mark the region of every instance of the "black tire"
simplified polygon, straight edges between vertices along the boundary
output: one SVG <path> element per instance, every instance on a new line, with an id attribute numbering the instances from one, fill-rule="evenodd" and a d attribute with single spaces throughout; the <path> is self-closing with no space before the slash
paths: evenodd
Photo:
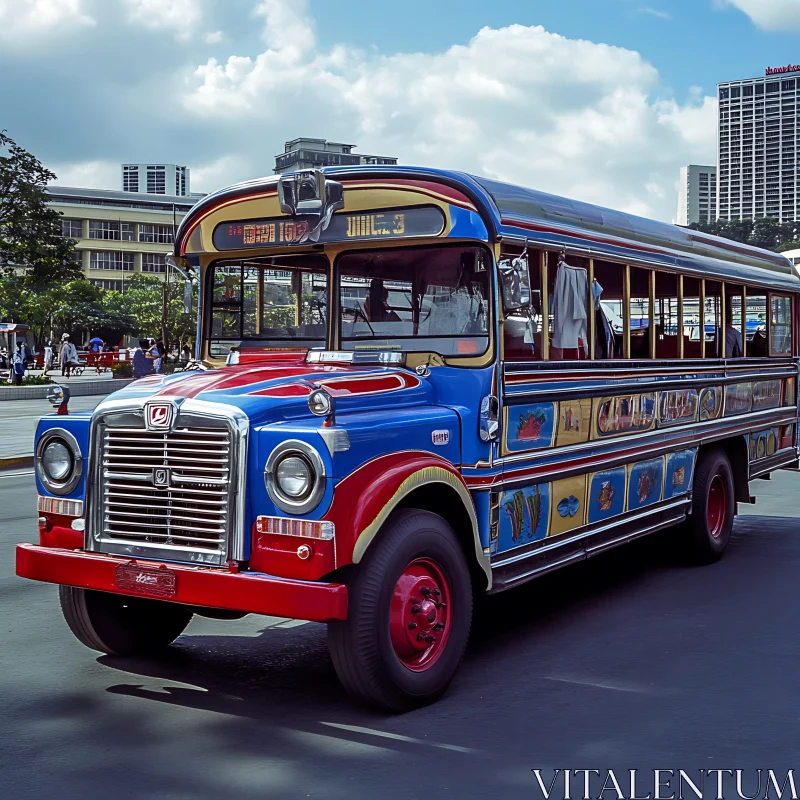
<path id="1" fill-rule="evenodd" d="M 123 656 L 133 656 L 154 653 L 167 647 L 185 630 L 193 615 L 191 610 L 182 605 L 61 585 L 59 591 L 62 612 L 70 629 L 79 641 L 90 648 L 110 655 Z"/>
<path id="2" fill-rule="evenodd" d="M 370 547 L 348 583 L 348 617 L 328 624 L 328 642 L 334 666 L 341 682 L 352 697 L 369 705 L 396 712 L 406 711 L 433 702 L 443 694 L 454 675 L 466 649 L 472 618 L 472 588 L 469 568 L 456 536 L 445 520 L 433 513 L 416 509 L 403 509 L 392 515 L 377 539 Z M 390 622 L 390 606 L 398 601 L 395 591 L 399 578 L 418 564 L 429 564 L 444 577 L 442 594 L 450 597 L 445 611 L 430 611 L 432 615 L 447 615 L 447 636 L 429 647 L 438 654 L 429 666 L 411 668 L 404 662 L 393 644 L 392 636 L 401 628 L 411 627 Z M 417 611 L 422 629 L 434 621 L 426 612 Z M 423 600 L 430 606 L 436 599 L 422 588 Z M 421 636 L 438 636 L 438 630 L 427 629 Z M 409 661 L 416 657 L 405 654 Z"/>
<path id="3" fill-rule="evenodd" d="M 728 545 L 732 530 L 735 512 L 735 500 L 733 476 L 730 463 L 724 451 L 717 447 L 701 449 L 694 476 L 691 512 L 684 526 L 685 553 L 694 564 L 703 565 L 714 563 L 720 559 Z"/>

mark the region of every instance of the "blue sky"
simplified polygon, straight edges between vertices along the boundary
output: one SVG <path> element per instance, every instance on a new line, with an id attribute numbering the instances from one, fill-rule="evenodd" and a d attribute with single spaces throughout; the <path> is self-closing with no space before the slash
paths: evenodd
<path id="1" fill-rule="evenodd" d="M 269 174 L 285 140 L 304 135 L 353 142 L 364 152 L 398 156 L 401 162 L 461 169 L 664 220 L 675 217 L 678 169 L 686 163 L 714 163 L 716 156 L 716 82 L 762 74 L 765 67 L 800 62 L 800 0 L 405 0 L 393 3 L 347 0 L 0 0 L 0 127 L 39 156 L 65 185 L 119 188 L 120 162 L 173 162 L 190 166 L 194 190 L 210 191 L 236 181 Z"/>

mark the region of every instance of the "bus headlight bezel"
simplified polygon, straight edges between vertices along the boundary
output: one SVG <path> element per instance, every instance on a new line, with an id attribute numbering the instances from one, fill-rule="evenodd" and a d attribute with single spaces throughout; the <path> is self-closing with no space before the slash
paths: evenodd
<path id="1" fill-rule="evenodd" d="M 50 428 L 40 438 L 36 447 L 35 468 L 38 478 L 47 491 L 53 494 L 61 496 L 71 493 L 79 483 L 83 472 L 83 460 L 78 443 L 73 434 L 62 428 Z M 46 463 L 45 454 L 50 446 L 59 444 L 66 447 L 71 459 L 71 465 L 68 471 L 60 478 L 54 477 L 48 469 Z"/>
<path id="2" fill-rule="evenodd" d="M 318 451 L 307 443 L 299 440 L 287 440 L 274 448 L 267 460 L 265 468 L 265 483 L 268 495 L 278 509 L 292 515 L 300 515 L 308 513 L 318 506 L 324 496 L 326 484 L 326 472 L 325 465 Z M 291 495 L 282 484 L 277 470 L 290 459 L 299 459 L 308 471 L 309 476 L 308 485 L 300 494 Z"/>

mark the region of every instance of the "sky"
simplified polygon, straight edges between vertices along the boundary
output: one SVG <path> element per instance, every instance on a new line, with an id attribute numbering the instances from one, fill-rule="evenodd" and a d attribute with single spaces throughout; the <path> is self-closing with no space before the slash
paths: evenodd
<path id="1" fill-rule="evenodd" d="M 366 0 L 0 0 L 0 127 L 54 171 L 61 185 L 119 189 L 121 162 L 186 164 L 191 169 L 192 191 L 212 191 L 234 182 L 270 174 L 285 141 L 307 135 L 356 144 L 359 152 L 397 156 L 401 163 L 459 169 L 670 222 L 676 214 L 678 168 L 688 163 L 713 164 L 716 159 L 716 82 L 762 75 L 766 67 L 800 62 L 800 0 L 407 0 L 379 3 Z"/>

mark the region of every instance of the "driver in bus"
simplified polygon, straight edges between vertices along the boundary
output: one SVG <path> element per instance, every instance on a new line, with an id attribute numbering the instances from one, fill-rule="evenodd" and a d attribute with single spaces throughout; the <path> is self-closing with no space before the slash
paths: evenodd
<path id="1" fill-rule="evenodd" d="M 384 287 L 383 280 L 378 278 L 373 278 L 370 284 L 369 294 L 365 302 L 365 312 L 368 318 L 372 322 L 401 322 L 399 316 L 390 308 L 388 303 L 389 293 L 388 289 Z"/>

